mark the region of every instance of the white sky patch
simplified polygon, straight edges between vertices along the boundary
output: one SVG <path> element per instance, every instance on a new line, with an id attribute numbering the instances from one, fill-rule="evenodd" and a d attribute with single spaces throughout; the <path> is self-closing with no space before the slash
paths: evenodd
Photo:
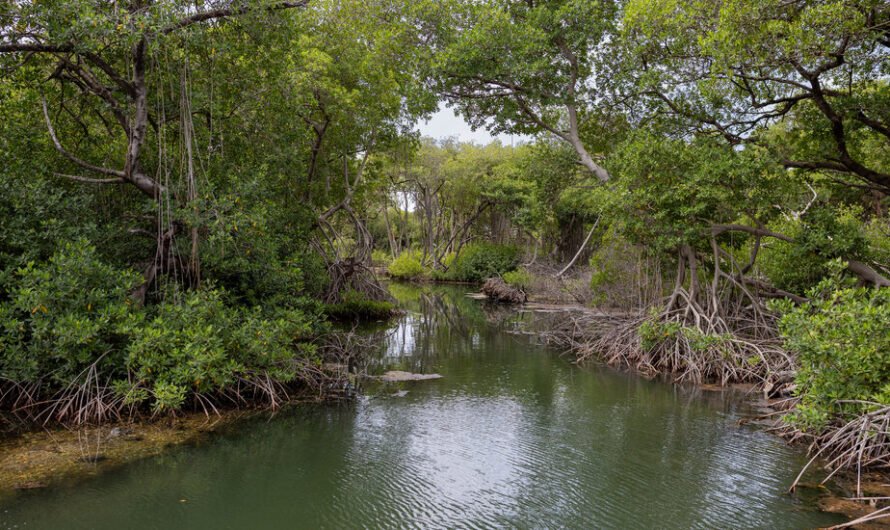
<path id="1" fill-rule="evenodd" d="M 422 135 L 438 139 L 443 139 L 456 136 L 460 141 L 468 142 L 472 141 L 478 144 L 485 145 L 498 138 L 504 145 L 516 145 L 530 139 L 522 135 L 509 135 L 503 134 L 494 136 L 482 127 L 473 131 L 468 123 L 460 116 L 456 116 L 453 109 L 445 107 L 443 103 L 437 112 L 427 121 L 419 123 L 418 128 Z"/>

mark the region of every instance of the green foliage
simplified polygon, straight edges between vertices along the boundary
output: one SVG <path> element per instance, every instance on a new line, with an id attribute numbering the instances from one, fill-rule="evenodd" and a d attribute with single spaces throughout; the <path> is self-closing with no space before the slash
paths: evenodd
<path id="1" fill-rule="evenodd" d="M 531 273 L 524 268 L 519 268 L 515 270 L 506 272 L 502 275 L 505 282 L 514 287 L 521 289 L 526 289 L 531 285 L 532 279 Z"/>
<path id="2" fill-rule="evenodd" d="M 874 30 L 874 19 L 885 14 L 882 2 L 875 0 L 831 0 L 801 3 L 791 10 L 783 0 L 728 0 L 714 3 L 697 0 L 630 0 L 625 6 L 622 32 L 624 69 L 637 89 L 656 89 L 661 97 L 647 104 L 668 112 L 677 130 L 705 129 L 716 134 L 759 141 L 777 154 L 777 159 L 807 163 L 791 165 L 817 176 L 828 167 L 864 184 L 886 188 L 890 144 L 886 142 L 887 103 L 890 92 L 886 81 L 887 61 L 876 49 L 884 49 L 882 32 Z M 823 91 L 822 87 L 842 85 L 846 90 Z M 770 134 L 763 134 L 772 121 L 775 125 Z"/>
<path id="3" fill-rule="evenodd" d="M 641 281 L 638 275 L 639 262 L 642 258 L 642 251 L 639 246 L 633 245 L 622 236 L 620 219 L 613 219 L 603 233 L 599 243 L 591 254 L 589 262 L 591 275 L 590 284 L 593 305 L 621 307 L 639 303 L 630 299 L 638 294 L 635 285 Z"/>
<path id="4" fill-rule="evenodd" d="M 121 389 L 134 402 L 140 396 L 147 399 L 155 410 L 173 410 L 179 408 L 188 395 L 222 391 L 243 379 L 249 380 L 256 375 L 265 374 L 284 384 L 298 379 L 302 362 L 314 360 L 314 348 L 306 342 L 314 333 L 312 318 L 298 310 L 282 309 L 266 315 L 260 307 L 240 308 L 225 305 L 225 292 L 216 288 L 187 293 L 182 302 L 164 302 L 147 314 L 134 315 L 124 329 L 132 336 L 126 350 L 126 366 L 130 374 L 131 387 Z M 147 393 L 139 394 L 136 389 L 147 389 Z"/>
<path id="5" fill-rule="evenodd" d="M 875 217 L 864 223 L 863 230 L 863 235 L 867 242 L 867 246 L 870 258 L 878 263 L 886 264 L 890 264 L 890 218 L 886 217 Z"/>
<path id="6" fill-rule="evenodd" d="M 500 276 L 515 269 L 519 262 L 519 248 L 509 245 L 500 245 L 489 243 L 473 243 L 466 246 L 457 256 L 446 274 L 449 279 L 457 281 L 480 282 L 495 276 Z"/>
<path id="7" fill-rule="evenodd" d="M 586 92 L 595 84 L 586 82 L 594 75 L 594 51 L 607 37 L 615 20 L 615 3 L 595 0 L 585 1 L 562 0 L 536 3 L 494 1 L 459 3 L 459 12 L 454 15 L 459 30 L 443 35 L 444 49 L 436 57 L 435 67 L 441 73 L 441 91 L 450 94 L 465 94 L 471 97 L 452 99 L 457 107 L 474 126 L 489 126 L 493 131 L 517 134 L 532 134 L 543 131 L 540 122 L 526 111 L 529 106 L 539 110 L 544 121 L 551 125 L 558 123 L 560 106 L 566 102 L 589 97 Z M 524 104 L 521 98 L 503 97 L 505 87 L 520 87 L 522 95 L 534 99 Z M 567 93 L 565 88 L 573 75 L 581 78 L 578 95 Z M 566 56 L 575 57 L 575 72 Z"/>
<path id="8" fill-rule="evenodd" d="M 683 326 L 678 322 L 667 322 L 659 320 L 655 317 L 651 317 L 643 322 L 638 329 L 641 340 L 641 346 L 644 351 L 651 350 L 661 343 L 673 339 L 683 331 Z"/>
<path id="9" fill-rule="evenodd" d="M 829 274 L 832 259 L 869 259 L 871 252 L 863 223 L 857 216 L 857 212 L 848 208 L 834 209 L 822 205 L 811 209 L 798 220 L 779 220 L 770 227 L 792 238 L 794 242 L 778 241 L 770 243 L 763 251 L 759 265 L 764 274 L 779 288 L 797 293 L 803 293 Z"/>
<path id="10" fill-rule="evenodd" d="M 266 311 L 258 307 L 233 307 L 225 303 L 232 298 L 216 288 L 187 292 L 180 301 L 172 299 L 150 308 L 134 308 L 128 293 L 143 280 L 140 274 L 111 267 L 97 257 L 95 248 L 80 239 L 61 248 L 46 263 L 30 263 L 18 270 L 7 300 L 0 304 L 0 377 L 20 383 L 42 382 L 47 389 L 60 389 L 83 379 L 91 368 L 99 381 L 113 381 L 114 388 L 132 404 L 149 403 L 157 410 L 177 410 L 192 394 L 222 391 L 242 378 L 247 379 L 263 373 L 284 384 L 298 379 L 301 363 L 313 361 L 313 348 L 305 342 L 318 331 L 314 315 L 283 307 Z"/>
<path id="11" fill-rule="evenodd" d="M 644 351 L 650 351 L 665 343 L 682 338 L 692 352 L 699 352 L 716 351 L 721 352 L 724 358 L 728 359 L 733 337 L 721 334 L 704 333 L 696 327 L 684 325 L 676 321 L 665 321 L 653 316 L 642 323 L 638 329 L 641 340 L 641 346 Z M 752 358 L 746 362 L 754 364 L 760 362 L 759 358 Z"/>
<path id="12" fill-rule="evenodd" d="M 372 255 L 371 259 L 373 264 L 379 266 L 388 266 L 392 261 L 392 257 L 389 252 L 377 249 L 372 250 Z"/>
<path id="13" fill-rule="evenodd" d="M 711 226 L 721 223 L 733 223 L 742 217 L 752 215 L 766 219 L 775 214 L 773 204 L 784 202 L 786 182 L 780 167 L 761 149 L 750 147 L 740 151 L 719 142 L 704 138 L 689 142 L 656 135 L 649 132 L 635 132 L 616 151 L 614 166 L 619 178 L 612 196 L 607 204 L 613 216 L 623 221 L 625 235 L 633 242 L 670 252 L 684 244 L 703 249 L 708 248 Z"/>
<path id="14" fill-rule="evenodd" d="M 335 304 L 329 304 L 324 307 L 324 312 L 330 319 L 338 321 L 360 321 L 385 320 L 394 315 L 395 308 L 393 304 L 387 301 L 371 300 L 361 293 L 354 291 L 348 291 L 342 294 L 342 302 Z"/>
<path id="15" fill-rule="evenodd" d="M 848 402 L 858 400 L 890 404 L 890 293 L 890 289 L 869 289 L 852 287 L 831 276 L 807 292 L 812 302 L 795 307 L 788 300 L 774 303 L 773 308 L 782 313 L 780 328 L 787 348 L 797 353 L 800 367 L 797 377 L 798 393 L 802 399 L 793 420 L 805 427 L 821 428 L 839 414 L 860 413 L 868 409 L 867 405 Z M 837 273 L 844 265 L 836 260 L 831 267 Z"/>
<path id="16" fill-rule="evenodd" d="M 391 262 L 388 268 L 389 274 L 395 278 L 405 280 L 412 280 L 421 278 L 424 274 L 425 270 L 420 260 L 420 254 L 415 251 L 404 251 Z"/>
<path id="17" fill-rule="evenodd" d="M 9 298 L 0 304 L 0 375 L 13 381 L 33 382 L 46 377 L 59 386 L 65 384 L 82 374 L 84 370 L 94 364 L 104 373 L 119 374 L 123 371 L 122 351 L 127 341 L 127 332 L 121 329 L 134 312 L 127 294 L 141 281 L 141 276 L 133 271 L 119 270 L 99 260 L 94 247 L 81 239 L 66 244 L 45 262 L 38 263 L 30 262 L 16 272 L 14 282 L 9 287 Z"/>
<path id="18" fill-rule="evenodd" d="M 244 305 L 294 306 L 300 304 L 304 295 L 318 294 L 326 288 L 327 275 L 323 261 L 317 254 L 308 252 L 299 237 L 295 237 L 288 231 L 307 222 L 293 213 L 275 207 L 268 195 L 272 190 L 263 190 L 254 183 L 247 181 L 233 184 L 238 192 L 231 194 L 208 194 L 196 204 L 197 214 L 192 216 L 187 211 L 180 214 L 191 224 L 206 234 L 199 247 L 202 269 L 202 276 L 222 288 L 230 298 L 230 303 Z"/>
<path id="19" fill-rule="evenodd" d="M 55 156 L 44 133 L 36 135 L 35 130 L 42 124 L 33 118 L 28 120 L 23 117 L 38 101 L 35 94 L 19 91 L 6 94 L 0 81 L 0 113 L 5 117 L 0 122 L 0 299 L 4 298 L 6 288 L 16 282 L 16 271 L 31 261 L 40 262 L 46 261 L 55 253 L 60 242 L 82 239 L 95 240 L 100 233 L 96 215 L 84 220 L 84 212 L 94 211 L 96 197 L 87 190 L 71 186 L 60 186 L 58 181 L 35 177 L 35 172 L 45 171 Z"/>

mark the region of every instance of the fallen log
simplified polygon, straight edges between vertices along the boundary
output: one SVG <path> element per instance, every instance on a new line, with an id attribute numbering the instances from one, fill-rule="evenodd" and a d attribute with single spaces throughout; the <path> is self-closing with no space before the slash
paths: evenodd
<path id="1" fill-rule="evenodd" d="M 525 303 L 527 300 L 527 294 L 522 290 L 507 284 L 503 279 L 495 277 L 496 278 L 490 278 L 482 285 L 481 292 L 491 300 L 504 303 Z"/>

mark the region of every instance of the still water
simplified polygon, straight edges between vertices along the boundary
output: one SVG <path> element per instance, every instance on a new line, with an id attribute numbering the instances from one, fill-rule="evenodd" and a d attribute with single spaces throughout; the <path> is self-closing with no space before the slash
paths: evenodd
<path id="1" fill-rule="evenodd" d="M 408 313 L 389 326 L 385 347 L 374 361 L 374 368 L 441 373 L 443 380 L 370 386 L 365 397 L 350 405 L 304 406 L 270 419 L 253 420 L 197 446 L 185 447 L 76 483 L 22 494 L 0 506 L 0 528 L 96 529 L 411 528 L 810 528 L 840 522 L 836 517 L 818 512 L 812 502 L 783 494 L 804 461 L 804 454 L 753 428 L 736 426 L 744 410 L 743 402 L 718 393 L 706 393 L 594 368 L 577 368 L 523 336 L 508 332 L 520 317 L 464 297 L 465 288 L 390 286 Z"/>

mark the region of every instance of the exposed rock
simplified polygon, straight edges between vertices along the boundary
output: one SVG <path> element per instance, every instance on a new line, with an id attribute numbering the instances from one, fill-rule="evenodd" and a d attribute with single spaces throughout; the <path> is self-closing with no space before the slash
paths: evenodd
<path id="1" fill-rule="evenodd" d="M 483 285 L 481 289 L 482 293 L 492 300 L 505 303 L 514 303 L 516 304 L 527 302 L 527 294 L 522 290 L 509 285 L 502 278 L 489 278 Z"/>
<path id="2" fill-rule="evenodd" d="M 398 398 L 405 397 L 409 392 L 406 390 L 400 390 L 390 395 L 390 397 L 394 397 Z"/>
<path id="3" fill-rule="evenodd" d="M 380 380 L 387 382 L 420 381 L 418 380 L 429 380 L 442 378 L 441 374 L 419 374 L 402 371 L 389 371 L 380 376 Z"/>
<path id="4" fill-rule="evenodd" d="M 128 437 L 133 434 L 134 434 L 134 430 L 124 427 L 115 427 L 110 430 L 108 434 L 108 438 Z"/>

